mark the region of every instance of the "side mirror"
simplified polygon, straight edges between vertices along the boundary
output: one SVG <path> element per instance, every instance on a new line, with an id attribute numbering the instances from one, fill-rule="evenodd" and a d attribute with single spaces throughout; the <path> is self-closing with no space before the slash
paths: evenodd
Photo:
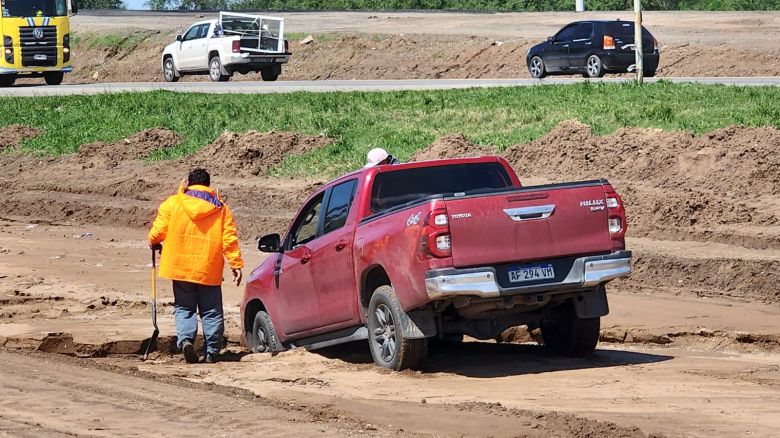
<path id="1" fill-rule="evenodd" d="M 70 4 L 71 8 L 71 15 L 76 15 L 78 12 L 78 7 L 77 0 L 71 0 Z"/>
<path id="2" fill-rule="evenodd" d="M 177 35 L 176 37 L 176 41 L 181 42 L 183 38 L 182 39 L 182 35 Z"/>
<path id="3" fill-rule="evenodd" d="M 258 239 L 258 247 L 259 251 L 269 253 L 276 253 L 280 252 L 281 239 L 279 234 L 269 234 Z"/>
<path id="4" fill-rule="evenodd" d="M 547 39 L 547 41 L 553 41 L 554 37 L 553 36 L 549 36 Z"/>

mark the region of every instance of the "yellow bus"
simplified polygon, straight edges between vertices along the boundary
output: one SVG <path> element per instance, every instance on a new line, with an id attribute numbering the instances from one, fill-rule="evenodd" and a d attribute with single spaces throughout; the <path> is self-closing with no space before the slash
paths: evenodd
<path id="1" fill-rule="evenodd" d="M 66 72 L 72 71 L 70 43 L 70 25 L 69 16 L 77 12 L 76 0 L 0 0 L 2 7 L 2 17 L 0 17 L 0 31 L 2 35 L 3 55 L 0 59 L 0 86 L 10 86 L 20 77 L 43 77 L 48 85 L 57 85 L 61 83 Z"/>

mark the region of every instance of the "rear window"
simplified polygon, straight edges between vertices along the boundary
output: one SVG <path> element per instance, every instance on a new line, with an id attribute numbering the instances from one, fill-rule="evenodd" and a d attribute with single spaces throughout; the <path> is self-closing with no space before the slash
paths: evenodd
<path id="1" fill-rule="evenodd" d="M 419 200 L 426 197 L 439 194 L 450 196 L 457 194 L 473 194 L 484 193 L 508 188 L 512 186 L 511 179 L 502 165 L 498 163 L 470 163 L 442 166 L 427 167 L 384 172 L 378 174 L 373 185 L 371 208 L 373 213 L 377 213 Z"/>
<path id="2" fill-rule="evenodd" d="M 613 22 L 605 23 L 605 34 L 615 37 L 634 37 L 634 31 L 635 27 L 633 22 L 624 22 Z M 648 30 L 643 27 L 643 39 L 651 36 Z"/>

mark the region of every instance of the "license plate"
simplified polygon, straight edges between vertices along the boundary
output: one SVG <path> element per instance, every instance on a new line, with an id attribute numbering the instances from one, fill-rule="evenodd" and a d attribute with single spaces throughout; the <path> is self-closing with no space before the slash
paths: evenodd
<path id="1" fill-rule="evenodd" d="M 40 54 L 36 54 L 35 56 L 34 54 L 34 60 L 43 61 L 47 60 L 47 55 Z"/>
<path id="2" fill-rule="evenodd" d="M 523 268 L 512 270 L 508 272 L 510 282 L 517 283 L 533 281 L 546 279 L 550 279 L 555 277 L 553 265 L 549 264 L 545 264 L 543 265 L 531 266 Z"/>

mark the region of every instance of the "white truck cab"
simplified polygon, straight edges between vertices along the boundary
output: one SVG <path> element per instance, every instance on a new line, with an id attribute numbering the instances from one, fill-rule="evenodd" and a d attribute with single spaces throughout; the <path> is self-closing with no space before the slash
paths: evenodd
<path id="1" fill-rule="evenodd" d="M 288 44 L 284 37 L 284 18 L 235 13 L 220 12 L 218 19 L 200 21 L 193 24 L 173 43 L 165 47 L 162 57 L 163 79 L 168 82 L 174 82 L 184 75 L 197 75 L 208 74 L 212 81 L 227 81 L 235 73 L 247 74 L 251 72 L 259 72 L 264 81 L 275 81 L 281 73 L 282 64 L 288 63 L 291 55 L 288 49 Z"/>

